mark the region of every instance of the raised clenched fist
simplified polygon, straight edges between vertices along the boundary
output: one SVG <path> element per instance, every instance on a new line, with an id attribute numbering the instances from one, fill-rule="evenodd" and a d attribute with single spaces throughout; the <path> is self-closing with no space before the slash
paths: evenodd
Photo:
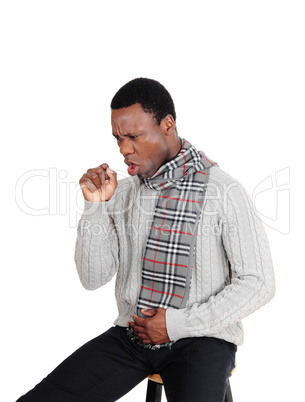
<path id="1" fill-rule="evenodd" d="M 117 179 L 117 174 L 109 168 L 108 164 L 104 163 L 93 169 L 88 169 L 86 173 L 83 175 L 79 181 L 84 197 L 88 201 L 95 202 L 99 202 L 108 201 L 113 195 L 118 184 Z"/>

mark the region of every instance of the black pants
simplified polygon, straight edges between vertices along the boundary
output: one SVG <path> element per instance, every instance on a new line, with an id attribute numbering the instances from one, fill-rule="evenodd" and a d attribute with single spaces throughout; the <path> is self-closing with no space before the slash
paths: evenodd
<path id="1" fill-rule="evenodd" d="M 223 402 L 228 380 L 235 365 L 236 345 L 216 338 L 202 337 L 183 338 L 175 342 L 170 349 L 166 347 L 155 350 L 144 348 L 132 342 L 126 334 L 126 328 L 118 326 L 113 326 L 101 335 L 86 343 L 67 358 L 29 392 L 20 398 L 17 402 L 110 402 L 115 401 L 124 395 L 150 374 L 155 373 L 160 373 L 163 380 L 166 397 L 169 402 Z M 146 399 L 144 394 L 142 400 Z"/>

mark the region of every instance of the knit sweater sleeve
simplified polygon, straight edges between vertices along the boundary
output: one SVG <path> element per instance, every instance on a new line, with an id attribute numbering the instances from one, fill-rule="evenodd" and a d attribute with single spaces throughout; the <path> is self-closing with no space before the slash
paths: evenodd
<path id="1" fill-rule="evenodd" d="M 111 280 L 118 270 L 119 256 L 118 239 L 113 219 L 111 215 L 111 210 L 116 198 L 113 196 L 108 202 L 91 202 L 84 199 L 84 210 L 78 224 L 74 258 L 78 274 L 82 285 L 88 290 L 94 290 L 105 284 Z"/>
<path id="2" fill-rule="evenodd" d="M 166 325 L 170 340 L 177 340 L 184 337 L 213 336 L 223 329 L 239 321 L 261 307 L 273 298 L 275 291 L 275 284 L 272 260 L 267 237 L 261 221 L 253 207 L 251 199 L 246 190 L 239 182 L 235 182 L 226 193 L 226 197 L 222 194 L 221 209 L 219 223 L 221 229 L 222 243 L 231 266 L 232 272 L 231 281 L 223 289 L 203 303 L 196 302 L 192 306 L 181 309 L 167 308 L 166 313 Z"/>

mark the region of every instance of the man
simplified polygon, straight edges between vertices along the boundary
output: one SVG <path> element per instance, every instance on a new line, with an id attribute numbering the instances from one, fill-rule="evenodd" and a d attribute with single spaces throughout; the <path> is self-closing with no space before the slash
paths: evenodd
<path id="1" fill-rule="evenodd" d="M 116 172 L 106 163 L 87 171 L 80 180 L 85 206 L 79 225 L 75 253 L 75 262 L 81 282 L 86 289 L 92 290 L 106 284 L 116 275 L 116 296 L 119 314 L 111 328 L 76 351 L 63 362 L 39 384 L 19 400 L 24 401 L 116 401 L 151 373 L 161 373 L 168 402 L 188 401 L 223 402 L 228 379 L 234 367 L 237 347 L 243 343 L 243 331 L 241 319 L 267 303 L 274 295 L 275 289 L 273 269 L 268 242 L 261 222 L 252 207 L 250 198 L 242 185 L 222 170 L 218 164 L 184 138 L 178 136 L 174 103 L 168 91 L 157 81 L 143 78 L 139 78 L 129 82 L 118 91 L 111 102 L 111 119 L 113 135 L 128 167 L 129 177 L 118 181 Z"/>

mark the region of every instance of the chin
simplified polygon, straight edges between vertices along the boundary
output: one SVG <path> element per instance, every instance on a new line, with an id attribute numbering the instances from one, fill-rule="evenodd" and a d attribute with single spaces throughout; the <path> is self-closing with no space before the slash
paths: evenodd
<path id="1" fill-rule="evenodd" d="M 158 168 L 159 167 L 154 167 L 150 170 L 152 171 L 147 171 L 144 173 L 139 172 L 137 175 L 139 178 L 149 178 L 151 177 L 157 172 Z"/>
<path id="2" fill-rule="evenodd" d="M 146 173 L 141 174 L 141 173 L 136 175 L 140 178 L 151 178 L 149 177 L 153 176 L 154 173 L 150 174 L 144 174 Z"/>

